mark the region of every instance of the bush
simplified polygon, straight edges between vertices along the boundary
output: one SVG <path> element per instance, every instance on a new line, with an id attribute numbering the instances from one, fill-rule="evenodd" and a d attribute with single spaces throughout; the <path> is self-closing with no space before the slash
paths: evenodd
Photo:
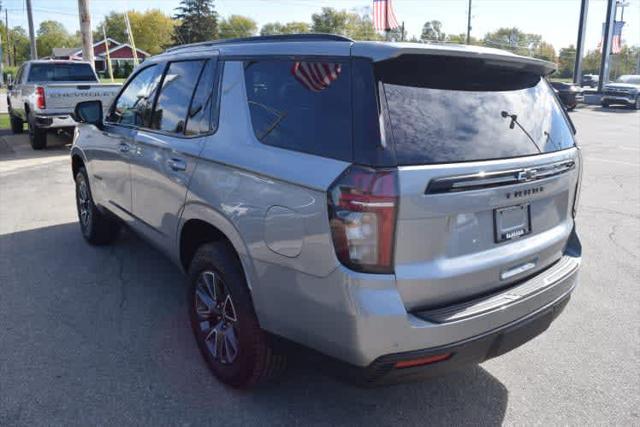
<path id="1" fill-rule="evenodd" d="M 18 66 L 4 66 L 3 71 L 3 80 L 6 84 L 8 76 L 9 75 L 11 75 L 14 81 L 18 70 Z"/>

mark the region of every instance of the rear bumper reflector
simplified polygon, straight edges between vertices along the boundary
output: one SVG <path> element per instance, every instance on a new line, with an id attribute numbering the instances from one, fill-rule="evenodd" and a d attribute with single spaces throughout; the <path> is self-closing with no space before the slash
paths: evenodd
<path id="1" fill-rule="evenodd" d="M 449 359 L 452 355 L 452 353 L 446 353 L 444 354 L 436 355 L 414 359 L 400 361 L 395 363 L 394 368 L 398 369 L 407 368 L 425 365 L 431 364 Z"/>

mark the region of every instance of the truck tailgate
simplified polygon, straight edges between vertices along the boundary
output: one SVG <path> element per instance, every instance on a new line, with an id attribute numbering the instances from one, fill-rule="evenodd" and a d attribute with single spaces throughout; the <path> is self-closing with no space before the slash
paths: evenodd
<path id="1" fill-rule="evenodd" d="M 121 84 L 78 83 L 60 83 L 58 84 L 50 84 L 44 85 L 46 111 L 53 113 L 68 113 L 73 111 L 76 105 L 80 102 L 95 100 L 100 100 L 105 110 L 109 107 L 110 103 L 120 90 Z"/>

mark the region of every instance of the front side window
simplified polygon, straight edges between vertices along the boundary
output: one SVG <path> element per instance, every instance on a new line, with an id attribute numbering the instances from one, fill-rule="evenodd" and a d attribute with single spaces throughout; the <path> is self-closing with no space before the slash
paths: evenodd
<path id="1" fill-rule="evenodd" d="M 153 65 L 144 69 L 137 74 L 120 94 L 107 120 L 109 122 L 133 126 L 148 127 L 150 122 L 152 108 L 156 90 L 162 75 L 163 66 L 159 65 Z"/>
<path id="2" fill-rule="evenodd" d="M 204 60 L 193 61 L 171 62 L 165 75 L 153 115 L 153 119 L 150 128 L 167 132 L 181 134 L 185 131 L 185 127 L 187 119 L 187 114 L 204 62 Z"/>
<path id="3" fill-rule="evenodd" d="M 244 63 L 247 98 L 255 135 L 262 143 L 279 147 L 348 161 L 352 159 L 352 131 L 350 69 L 349 63 L 336 62 L 332 60 L 297 61 L 270 59 L 264 60 L 248 61 Z"/>

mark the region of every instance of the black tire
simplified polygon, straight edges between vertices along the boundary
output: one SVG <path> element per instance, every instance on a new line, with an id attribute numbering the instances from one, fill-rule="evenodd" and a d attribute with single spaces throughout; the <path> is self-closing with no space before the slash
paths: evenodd
<path id="1" fill-rule="evenodd" d="M 76 186 L 76 203 L 81 231 L 86 241 L 93 245 L 103 245 L 108 244 L 116 239 L 120 226 L 118 222 L 99 211 L 93 201 L 86 170 L 81 166 L 75 178 Z"/>
<path id="2" fill-rule="evenodd" d="M 225 242 L 215 242 L 202 245 L 196 252 L 189 268 L 189 314 L 193 332 L 203 357 L 214 375 L 222 382 L 235 388 L 248 388 L 279 377 L 286 368 L 286 356 L 274 338 L 261 329 L 255 312 L 242 268 L 233 249 Z M 229 335 L 235 340 L 235 348 L 226 342 Z M 213 285 L 207 287 L 206 276 Z M 220 347 L 218 355 L 212 347 Z M 207 292 L 205 298 L 201 297 L 203 291 Z M 218 342 L 218 333 L 222 338 Z"/>
<path id="3" fill-rule="evenodd" d="M 636 101 L 634 106 L 635 110 L 640 110 L 640 94 L 638 97 L 637 95 Z"/>
<path id="4" fill-rule="evenodd" d="M 35 123 L 35 119 L 32 115 L 28 120 L 29 138 L 31 146 L 34 150 L 38 150 L 45 149 L 47 144 L 47 130 L 38 127 Z"/>
<path id="5" fill-rule="evenodd" d="M 24 123 L 22 119 L 10 113 L 10 120 L 11 130 L 13 134 L 19 134 L 23 132 L 23 129 Z"/>
<path id="6" fill-rule="evenodd" d="M 609 106 L 609 103 L 605 102 L 601 102 L 601 107 L 606 108 L 610 107 Z"/>

